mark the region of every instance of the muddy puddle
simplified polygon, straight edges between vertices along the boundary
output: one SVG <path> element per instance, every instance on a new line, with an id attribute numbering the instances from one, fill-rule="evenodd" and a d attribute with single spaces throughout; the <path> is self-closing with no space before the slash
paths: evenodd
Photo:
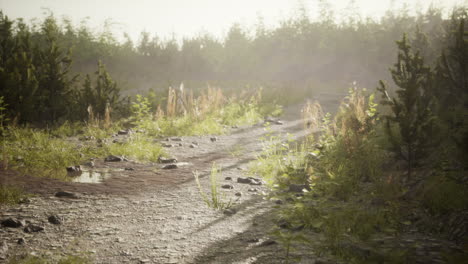
<path id="1" fill-rule="evenodd" d="M 81 183 L 101 183 L 105 181 L 107 179 L 111 178 L 115 172 L 119 172 L 124 171 L 124 169 L 118 168 L 102 168 L 98 169 L 83 169 L 81 172 L 77 173 L 69 174 L 69 178 L 70 177 L 72 182 Z"/>

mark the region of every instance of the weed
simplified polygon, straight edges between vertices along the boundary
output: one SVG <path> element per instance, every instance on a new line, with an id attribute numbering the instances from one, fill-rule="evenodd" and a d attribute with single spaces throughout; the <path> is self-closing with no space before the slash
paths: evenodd
<path id="1" fill-rule="evenodd" d="M 232 206 L 232 199 L 227 202 L 225 200 L 225 195 L 221 195 L 219 192 L 219 186 L 218 188 L 219 183 L 218 178 L 220 171 L 215 164 L 213 164 L 209 178 L 210 182 L 210 197 L 204 192 L 200 182 L 198 172 L 194 172 L 195 180 L 199 189 L 200 194 L 202 198 L 208 207 L 215 209 L 221 210 L 229 208 Z"/>
<path id="2" fill-rule="evenodd" d="M 23 190 L 20 188 L 13 186 L 2 185 L 1 187 L 0 185 L 0 204 L 16 204 L 20 202 L 22 198 L 26 196 Z"/>

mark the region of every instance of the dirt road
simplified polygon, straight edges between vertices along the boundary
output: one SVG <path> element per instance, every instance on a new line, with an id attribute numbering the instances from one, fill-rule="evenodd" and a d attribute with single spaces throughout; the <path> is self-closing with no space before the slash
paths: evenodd
<path id="1" fill-rule="evenodd" d="M 183 137 L 181 141 L 169 141 L 176 146 L 166 150 L 177 159 L 180 166 L 175 169 L 162 169 L 162 164 L 143 164 L 132 162 L 112 162 L 96 161 L 95 170 L 106 170 L 110 176 L 102 183 L 65 183 L 11 174 L 2 181 L 22 185 L 28 190 L 38 194 L 27 203 L 2 209 L 0 219 L 13 218 L 21 219 L 44 228 L 41 232 L 25 233 L 22 228 L 0 228 L 0 241 L 6 241 L 6 257 L 25 252 L 35 255 L 56 258 L 66 254 L 87 255 L 96 263 L 280 263 L 284 256 L 283 248 L 270 238 L 273 201 L 264 200 L 265 186 L 237 183 L 237 177 L 246 177 L 247 164 L 263 150 L 261 138 L 272 132 L 284 136 L 290 132 L 295 139 L 304 136 L 301 121 L 295 119 L 300 115 L 297 108 L 281 124 L 271 124 L 271 131 L 267 131 L 263 124 L 235 129 L 228 135 L 217 136 L 214 142 L 210 136 L 196 137 Z M 233 189 L 220 189 L 226 196 L 226 200 L 236 201 L 235 207 L 236 213 L 232 215 L 208 208 L 202 200 L 193 176 L 193 171 L 198 171 L 204 190 L 209 190 L 208 176 L 214 162 L 221 170 L 220 185 L 231 185 Z M 53 195 L 59 191 L 73 192 L 78 198 L 58 198 Z M 58 225 L 49 223 L 48 218 L 56 214 L 62 223 Z M 302 263 L 314 263 L 312 259 L 305 256 Z M 24 244 L 18 244 L 19 239 L 24 239 Z M 194 141 L 198 146 L 190 146 Z"/>

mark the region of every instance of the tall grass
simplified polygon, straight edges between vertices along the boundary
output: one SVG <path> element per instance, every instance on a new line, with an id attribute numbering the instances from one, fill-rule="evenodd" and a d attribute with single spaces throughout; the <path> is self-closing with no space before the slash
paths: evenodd
<path id="1" fill-rule="evenodd" d="M 152 103 L 146 98 L 138 95 L 136 101 L 132 106 L 133 112 L 133 123 L 139 128 L 144 129 L 150 136 L 158 136 L 220 134 L 226 132 L 226 126 L 254 124 L 262 119 L 260 101 L 261 97 L 261 93 L 242 93 L 238 96 L 234 96 L 228 97 L 224 95 L 221 89 L 209 86 L 204 90 L 198 96 L 194 96 L 193 91 L 185 88 L 182 84 L 179 89 L 169 88 L 167 97 L 164 108 L 161 104 L 155 107 L 149 107 Z M 165 112 L 161 109 L 165 108 Z"/>
<path id="2" fill-rule="evenodd" d="M 220 170 L 217 168 L 215 162 L 212 167 L 211 172 L 209 176 L 210 190 L 209 194 L 205 193 L 201 184 L 199 178 L 198 172 L 194 172 L 194 177 L 199 190 L 201 196 L 203 200 L 207 206 L 214 209 L 221 210 L 226 209 L 232 206 L 232 200 L 226 201 L 226 196 L 219 192 L 219 178 Z"/>

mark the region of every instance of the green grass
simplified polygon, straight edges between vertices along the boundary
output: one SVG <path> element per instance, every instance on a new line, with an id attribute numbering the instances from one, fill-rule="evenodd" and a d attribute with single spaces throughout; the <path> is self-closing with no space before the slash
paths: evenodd
<path id="1" fill-rule="evenodd" d="M 59 178 L 65 176 L 66 172 L 65 167 L 79 164 L 83 159 L 80 155 L 80 151 L 75 144 L 60 138 L 55 137 L 49 133 L 42 131 L 29 128 L 13 128 L 9 130 L 9 134 L 5 139 L 3 145 L 9 167 L 25 173 L 39 176 L 43 176 Z M 87 149 L 88 153 L 82 153 L 88 156 L 98 154 L 98 152 L 93 152 L 92 149 Z"/>
<path id="2" fill-rule="evenodd" d="M 208 207 L 219 210 L 223 210 L 232 207 L 232 200 L 225 201 L 225 195 L 220 194 L 219 189 L 219 177 L 220 171 L 214 163 L 209 176 L 210 184 L 210 194 L 208 195 L 203 189 L 199 180 L 198 172 L 194 172 L 195 181 L 199 189 L 200 194 L 203 200 Z"/>
<path id="3" fill-rule="evenodd" d="M 160 155 L 164 155 L 161 146 L 149 137 L 139 134 L 134 134 L 124 143 L 104 143 L 99 146 L 94 140 L 90 141 L 82 141 L 78 142 L 69 138 L 56 137 L 53 133 L 42 130 L 27 128 L 11 128 L 8 135 L 2 142 L 4 154 L 7 160 L 8 167 L 26 174 L 42 177 L 59 178 L 57 179 L 68 180 L 66 167 L 80 164 L 92 157 L 104 157 L 108 155 L 122 155 L 140 161 L 156 161 Z M 92 131 L 99 138 L 106 134 L 110 134 L 107 130 L 95 128 L 87 128 L 88 131 Z"/>
<path id="4" fill-rule="evenodd" d="M 156 162 L 160 156 L 165 154 L 160 144 L 153 142 L 155 141 L 151 138 L 141 134 L 135 134 L 130 137 L 127 142 L 121 144 L 117 143 L 107 145 L 107 152 L 113 155 L 123 156 L 141 161 L 149 161 Z"/>
<path id="5" fill-rule="evenodd" d="M 1 186 L 0 187 L 0 204 L 18 204 L 23 198 L 27 196 L 22 189 L 14 186 L 9 186 L 3 185 Z"/>

